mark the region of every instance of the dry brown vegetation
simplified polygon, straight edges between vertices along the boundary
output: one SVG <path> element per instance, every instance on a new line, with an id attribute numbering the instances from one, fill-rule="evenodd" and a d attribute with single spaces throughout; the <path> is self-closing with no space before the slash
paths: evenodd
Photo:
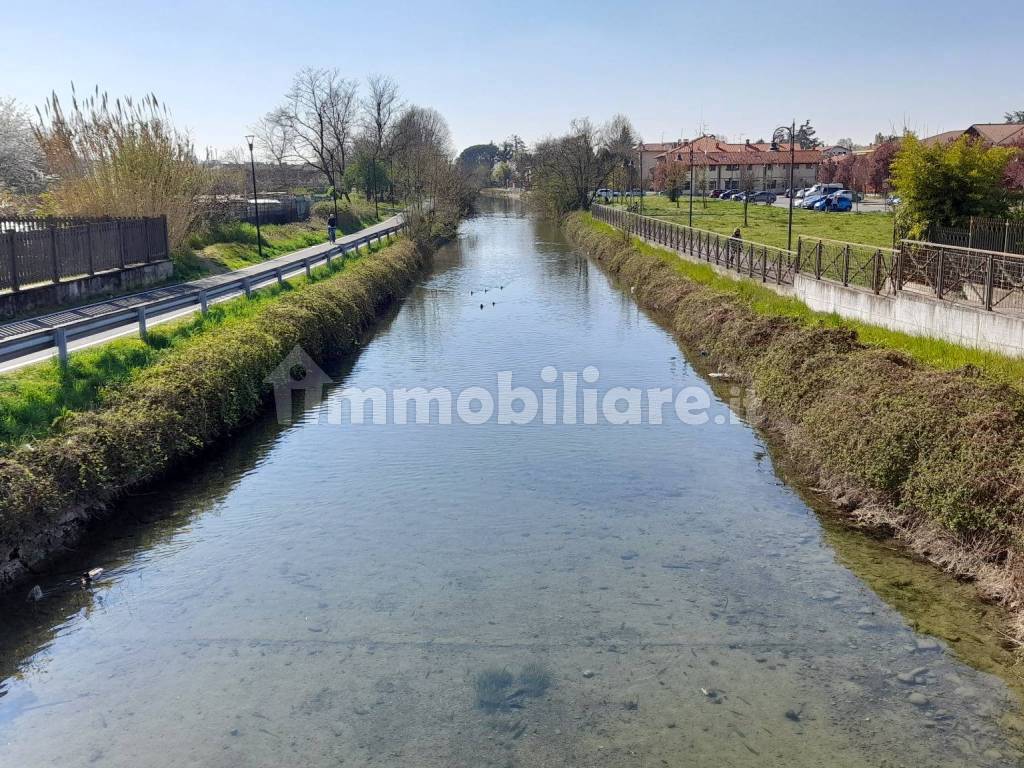
<path id="1" fill-rule="evenodd" d="M 138 101 L 129 98 L 112 100 L 98 90 L 82 99 L 73 94 L 70 109 L 66 109 L 56 94 L 52 95 L 39 114 L 36 137 L 48 170 L 57 180 L 43 195 L 43 212 L 57 215 L 132 217 L 167 215 L 170 246 L 175 249 L 181 242 L 202 210 L 197 200 L 208 186 L 208 174 L 198 162 L 188 136 L 174 128 L 166 110 L 152 94 Z"/>
<path id="2" fill-rule="evenodd" d="M 636 242 L 598 225 L 585 214 L 572 214 L 565 225 L 571 238 L 628 287 L 642 306 L 662 315 L 685 344 L 704 352 L 713 363 L 749 384 L 757 397 L 749 414 L 756 425 L 773 435 L 804 481 L 828 493 L 838 508 L 854 520 L 891 533 L 912 551 L 962 578 L 975 580 L 982 597 L 1005 604 L 1015 615 L 1014 638 L 1024 641 L 1024 484 L 1024 396 L 1016 389 L 989 379 L 974 369 L 944 371 L 932 369 L 897 351 L 864 345 L 852 329 L 820 326 L 801 318 L 761 315 L 736 296 L 686 278 L 678 267 L 678 255 L 637 246 Z"/>

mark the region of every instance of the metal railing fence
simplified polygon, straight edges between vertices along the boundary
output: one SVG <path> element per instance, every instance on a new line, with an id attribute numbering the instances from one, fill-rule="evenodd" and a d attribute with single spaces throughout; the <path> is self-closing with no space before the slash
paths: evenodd
<path id="1" fill-rule="evenodd" d="M 896 249 L 799 236 L 795 252 L 693 228 L 603 205 L 593 205 L 592 212 L 596 218 L 644 239 L 749 277 L 782 285 L 793 285 L 796 274 L 870 290 L 876 294 L 892 295 L 904 291 L 991 311 L 1024 314 L 1024 256 L 1013 253 L 903 239 Z"/>

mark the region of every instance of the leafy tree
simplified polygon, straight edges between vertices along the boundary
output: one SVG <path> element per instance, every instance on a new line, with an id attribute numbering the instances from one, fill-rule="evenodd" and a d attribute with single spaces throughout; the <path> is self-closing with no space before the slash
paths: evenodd
<path id="1" fill-rule="evenodd" d="M 797 142 L 801 149 L 814 149 L 820 147 L 823 143 L 815 136 L 816 132 L 809 120 L 807 120 L 797 128 Z"/>
<path id="2" fill-rule="evenodd" d="M 931 224 L 958 225 L 971 216 L 1003 217 L 1007 214 L 1011 196 L 1004 182 L 1007 167 L 1016 152 L 1012 148 L 990 147 L 965 135 L 953 143 L 928 146 L 909 133 L 902 141 L 891 166 L 893 185 L 902 199 L 904 223 L 913 237 L 922 237 Z"/>
<path id="3" fill-rule="evenodd" d="M 1015 111 L 1011 111 L 1004 114 L 1005 123 L 1016 124 L 1020 124 L 1024 123 L 1024 110 L 1017 110 Z"/>
<path id="4" fill-rule="evenodd" d="M 845 138 L 840 138 L 836 143 L 837 146 L 843 147 L 852 151 L 856 147 L 852 139 L 852 138 L 847 137 Z"/>
<path id="5" fill-rule="evenodd" d="M 486 167 L 489 172 L 499 155 L 499 148 L 492 142 L 489 143 L 472 145 L 464 149 L 459 155 L 456 161 L 459 166 L 466 170 L 474 169 L 478 167 Z"/>
<path id="6" fill-rule="evenodd" d="M 1012 147 L 1017 151 L 1007 166 L 1005 176 L 1005 182 L 1008 188 L 1019 197 L 1024 195 L 1024 139 L 1020 139 Z"/>
<path id="7" fill-rule="evenodd" d="M 491 180 L 505 187 L 511 179 L 512 173 L 509 163 L 504 161 L 499 161 L 494 167 L 491 176 Z"/>
<path id="8" fill-rule="evenodd" d="M 870 157 L 871 166 L 868 175 L 868 187 L 875 192 L 882 192 L 888 188 L 891 169 L 891 164 L 899 149 L 899 142 L 893 138 L 878 145 Z"/>

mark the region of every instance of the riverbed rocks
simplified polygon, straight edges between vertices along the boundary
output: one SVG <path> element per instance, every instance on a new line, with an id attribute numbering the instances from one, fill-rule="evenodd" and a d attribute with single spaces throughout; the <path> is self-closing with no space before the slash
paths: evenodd
<path id="1" fill-rule="evenodd" d="M 927 667 L 918 667 L 918 668 L 905 672 L 900 673 L 896 675 L 896 679 L 900 682 L 907 685 L 919 685 L 925 683 L 924 676 L 928 671 Z"/>

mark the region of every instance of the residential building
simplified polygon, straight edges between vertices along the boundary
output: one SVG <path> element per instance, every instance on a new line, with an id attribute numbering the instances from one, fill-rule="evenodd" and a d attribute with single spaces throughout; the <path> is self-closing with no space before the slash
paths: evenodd
<path id="1" fill-rule="evenodd" d="M 650 190 L 651 172 L 656 166 L 656 160 L 657 156 L 670 150 L 674 147 L 682 143 L 681 139 L 673 142 L 645 143 L 638 144 L 637 148 L 642 166 L 642 175 L 645 180 L 645 188 Z"/>
<path id="2" fill-rule="evenodd" d="M 839 145 L 834 145 L 823 149 L 822 150 L 823 159 L 833 159 L 838 160 L 853 153 L 854 152 L 850 148 Z"/>
<path id="3" fill-rule="evenodd" d="M 695 171 L 695 186 L 697 190 L 749 188 L 756 191 L 764 190 L 781 191 L 790 186 L 790 162 L 794 160 L 793 185 L 797 188 L 809 186 L 815 182 L 819 165 L 824 157 L 821 149 L 797 149 L 791 154 L 790 144 L 775 145 L 765 142 L 729 143 L 713 137 L 702 137 L 691 142 L 682 142 L 654 157 L 657 163 L 681 163 L 688 166 L 692 154 Z M 689 181 L 684 179 L 683 190 L 689 190 Z"/>
<path id="4" fill-rule="evenodd" d="M 923 138 L 922 142 L 927 145 L 950 143 L 965 135 L 983 141 L 992 146 L 1011 146 L 1024 140 L 1024 124 L 1002 123 L 990 124 L 978 123 L 970 126 L 966 129 L 949 131 Z"/>

